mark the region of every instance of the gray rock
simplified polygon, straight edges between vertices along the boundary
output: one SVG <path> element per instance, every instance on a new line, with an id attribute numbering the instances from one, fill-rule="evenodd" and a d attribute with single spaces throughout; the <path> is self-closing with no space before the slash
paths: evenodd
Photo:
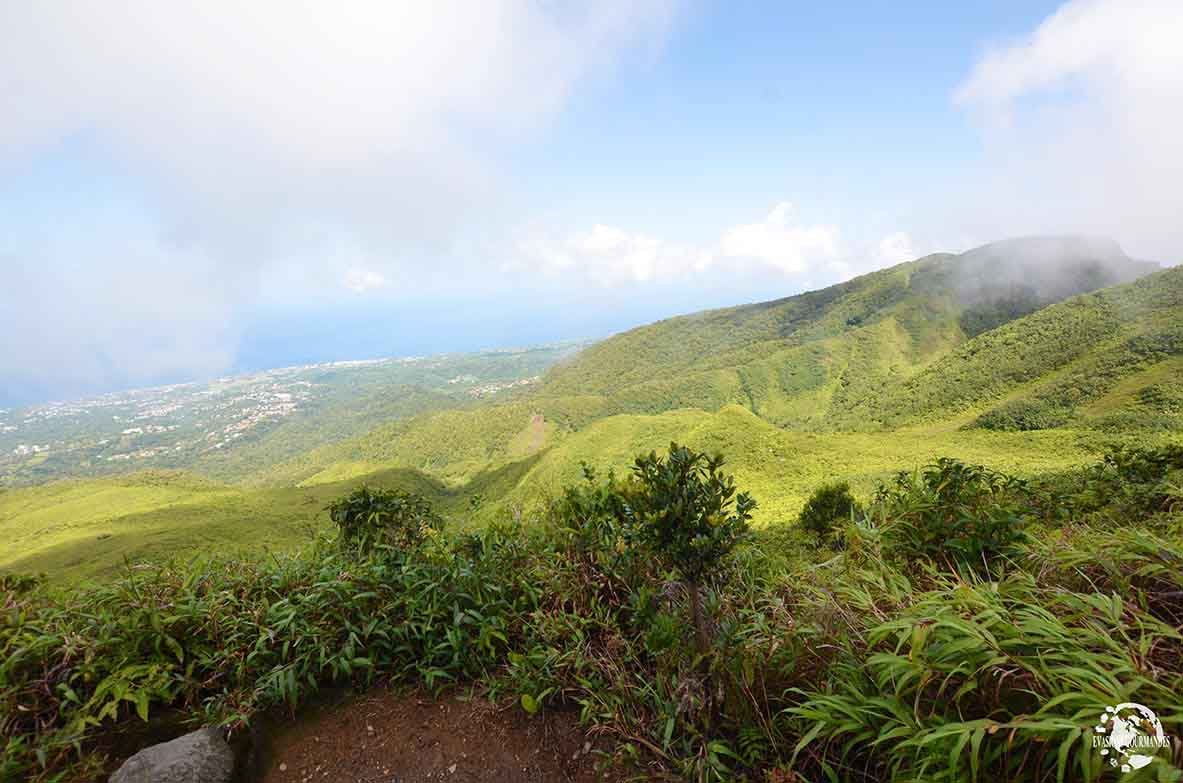
<path id="1" fill-rule="evenodd" d="M 109 779 L 109 783 L 230 783 L 234 769 L 234 755 L 218 728 L 204 728 L 167 742 L 145 748 L 128 759 Z"/>

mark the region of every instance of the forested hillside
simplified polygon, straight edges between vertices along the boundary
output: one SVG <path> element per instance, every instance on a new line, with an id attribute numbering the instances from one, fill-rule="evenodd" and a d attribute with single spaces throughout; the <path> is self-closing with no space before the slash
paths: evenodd
<path id="1" fill-rule="evenodd" d="M 607 739 L 611 760 L 665 780 L 1098 780 L 1104 757 L 1086 741 L 1107 705 L 1151 703 L 1166 726 L 1179 726 L 1183 451 L 1183 267 L 1156 271 L 1095 240 L 1027 240 L 926 258 L 787 299 L 670 319 L 616 336 L 562 360 L 536 381 L 441 409 L 401 416 L 356 436 L 274 460 L 266 437 L 238 450 L 233 484 L 185 471 L 146 471 L 0 490 L 0 597 L 11 610 L 0 627 L 0 698 L 9 706 L 0 773 L 44 781 L 101 779 L 113 766 L 110 738 L 177 712 L 191 722 L 244 728 L 269 710 L 296 711 L 324 688 L 385 683 L 470 688 L 531 715 L 550 708 L 578 709 L 584 723 Z M 1164 748 L 1134 780 L 1179 780 L 1183 754 Z"/>
<path id="2" fill-rule="evenodd" d="M 0 565 L 48 569 L 63 579 L 74 573 L 100 573 L 117 565 L 121 552 L 146 556 L 200 550 L 210 544 L 293 546 L 326 521 L 320 503 L 334 492 L 364 482 L 400 486 L 430 495 L 462 527 L 477 527 L 506 513 L 524 515 L 580 476 L 583 463 L 603 469 L 626 465 L 635 454 L 676 442 L 728 454 L 736 476 L 760 498 L 757 525 L 792 519 L 816 484 L 841 477 L 863 492 L 901 467 L 948 455 L 1024 475 L 1079 466 L 1116 443 L 1172 439 L 1183 429 L 1183 335 L 1183 271 L 1131 260 L 1109 241 L 1057 238 L 1006 241 L 958 255 L 934 255 L 794 297 L 673 318 L 629 331 L 563 357 L 561 349 L 450 360 L 418 385 L 376 389 L 340 401 L 183 466 L 232 483 L 198 493 L 184 473 L 159 474 L 154 483 L 176 483 L 176 496 L 128 500 L 128 481 L 92 481 L 69 489 L 36 488 L 0 498 L 0 526 L 12 540 Z M 487 377 L 513 379 L 558 360 L 537 382 L 477 398 L 468 393 Z M 338 440 L 379 409 L 392 419 L 362 434 Z M 79 516 L 75 504 L 91 494 L 95 511 Z"/>
<path id="3" fill-rule="evenodd" d="M 1157 265 L 1127 259 L 1114 244 L 1095 240 L 1033 239 L 995 243 L 959 256 L 939 254 L 866 275 L 832 287 L 784 299 L 674 318 L 629 331 L 591 346 L 553 368 L 527 397 L 506 405 L 414 417 L 277 467 L 265 479 L 279 483 L 308 480 L 327 468 L 338 478 L 347 464 L 359 475 L 377 464 L 400 464 L 458 483 L 489 467 L 528 457 L 574 437 L 563 449 L 595 462 L 599 447 L 579 447 L 591 423 L 627 414 L 637 426 L 617 424 L 634 437 L 668 411 L 689 410 L 697 431 L 711 430 L 715 414 L 730 404 L 747 410 L 788 442 L 805 432 L 838 439 L 903 427 L 935 427 L 934 442 L 973 443 L 973 436 L 957 429 L 1028 431 L 1074 423 L 1091 430 L 1103 430 L 1105 418 L 1076 408 L 1101 399 L 1108 389 L 1178 353 L 1172 325 L 1179 314 L 1180 273 L 1162 270 L 1131 285 L 1123 283 L 1158 269 Z M 1169 390 L 1144 405 L 1138 388 L 1129 387 L 1120 407 L 1150 427 L 1170 430 L 1176 423 Z M 1007 421 L 1007 411 L 1023 406 L 1054 411 L 1043 428 L 1034 414 Z M 1028 396 L 1054 394 L 1054 388 L 1065 388 L 1057 402 L 1024 401 Z M 1117 286 L 1091 295 L 1101 285 Z"/>

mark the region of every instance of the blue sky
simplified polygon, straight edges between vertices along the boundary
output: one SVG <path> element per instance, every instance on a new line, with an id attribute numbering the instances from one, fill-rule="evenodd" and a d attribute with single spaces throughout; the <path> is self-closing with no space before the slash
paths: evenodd
<path id="1" fill-rule="evenodd" d="M 1183 176 L 1183 153 L 1174 138 L 1183 104 L 1183 11 L 1174 0 L 942 3 L 730 3 L 608 0 L 587 4 L 457 0 L 432 4 L 353 2 L 293 9 L 284 3 L 128 3 L 119 10 L 12 3 L 0 9 L 0 104 L 10 109 L 0 128 L 0 272 L 0 401 L 56 397 L 300 361 L 423 353 L 596 336 L 680 312 L 789 295 L 937 250 L 958 250 L 1010 235 L 1069 232 L 1112 235 L 1132 254 L 1172 263 L 1183 254 L 1178 183 Z"/>
<path id="2" fill-rule="evenodd" d="M 809 194 L 813 211 L 872 215 L 899 212 L 908 196 L 907 181 L 941 180 L 943 170 L 976 165 L 981 145 L 975 126 L 950 98 L 990 41 L 1018 35 L 1035 27 L 1056 6 L 1037 2 L 883 4 L 774 2 L 703 5 L 676 25 L 661 58 L 574 96 L 544 143 L 523 149 L 520 159 L 532 196 L 619 223 L 640 220 L 662 232 L 741 221 L 792 193 Z M 579 184 L 571 194 L 573 170 Z"/>

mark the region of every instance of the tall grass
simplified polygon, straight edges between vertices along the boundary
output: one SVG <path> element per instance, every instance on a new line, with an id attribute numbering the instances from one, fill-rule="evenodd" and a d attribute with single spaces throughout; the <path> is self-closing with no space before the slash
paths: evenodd
<path id="1" fill-rule="evenodd" d="M 110 764 L 104 752 L 110 738 L 146 721 L 218 722 L 236 732 L 268 707 L 297 710 L 313 693 L 332 684 L 365 687 L 384 680 L 433 687 L 476 687 L 526 710 L 572 709 L 649 775 L 696 780 L 1076 781 L 1102 779 L 1108 768 L 1087 740 L 1104 707 L 1128 700 L 1155 709 L 1170 735 L 1183 735 L 1183 551 L 1176 534 L 1179 510 L 1170 500 L 1173 459 L 1157 452 L 1022 486 L 993 475 L 963 483 L 956 496 L 932 500 L 950 463 L 935 463 L 910 491 L 886 491 L 841 532 L 842 550 L 822 548 L 796 526 L 764 529 L 700 584 L 711 649 L 696 653 L 685 584 L 641 550 L 620 530 L 622 496 L 606 481 L 575 486 L 539 517 L 471 533 L 434 532 L 408 548 L 356 552 L 325 539 L 290 557 L 198 561 L 132 569 L 110 584 L 65 593 L 16 576 L 0 580 L 0 780 L 95 780 Z M 916 551 L 897 533 L 900 524 L 949 524 L 951 511 L 995 520 L 1001 508 L 1019 518 L 1023 535 L 986 569 L 964 568 L 973 541 L 950 536 L 954 551 L 934 539 Z M 1183 760 L 1176 746 L 1124 780 L 1183 780 Z M 1106 503 L 1099 487 L 1116 477 L 1129 490 Z"/>

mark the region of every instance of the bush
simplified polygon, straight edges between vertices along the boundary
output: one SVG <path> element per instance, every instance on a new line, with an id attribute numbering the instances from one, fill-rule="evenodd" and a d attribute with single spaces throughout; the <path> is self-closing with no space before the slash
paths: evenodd
<path id="1" fill-rule="evenodd" d="M 332 503 L 326 508 L 332 521 L 338 525 L 342 546 L 357 552 L 367 552 L 377 548 L 388 548 L 405 552 L 419 545 L 432 531 L 442 527 L 442 520 L 434 511 L 430 503 L 423 496 L 395 489 L 371 489 L 363 485 L 347 496 Z"/>
<path id="2" fill-rule="evenodd" d="M 993 571 L 1003 559 L 1014 556 L 1026 540 L 1025 521 L 1032 508 L 1031 498 L 1025 482 L 990 470 L 981 466 L 968 465 L 954 459 L 940 458 L 917 474 L 900 474 L 891 488 L 881 486 L 876 498 L 880 514 L 889 521 L 883 527 L 883 538 L 888 550 L 905 561 L 926 560 L 951 569 L 966 567 L 975 570 Z"/>
<path id="3" fill-rule="evenodd" d="M 1049 478 L 1044 491 L 979 468 L 944 459 L 881 490 L 869 513 L 852 526 L 844 554 L 820 565 L 784 557 L 784 547 L 732 547 L 743 536 L 752 503 L 720 472 L 721 461 L 674 446 L 669 455 L 641 457 L 629 479 L 599 481 L 592 472 L 551 507 L 550 525 L 498 524 L 456 536 L 438 535 L 394 558 L 379 547 L 364 554 L 323 541 L 298 556 L 137 566 L 110 584 L 58 592 L 21 577 L 0 579 L 0 780 L 63 781 L 105 779 L 111 739 L 141 722 L 183 718 L 187 726 L 221 723 L 236 732 L 261 711 L 282 704 L 295 711 L 319 688 L 396 681 L 436 689 L 450 683 L 513 699 L 529 712 L 557 705 L 577 709 L 594 734 L 619 738 L 618 756 L 645 762 L 651 777 L 702 781 L 765 780 L 940 781 L 1089 779 L 1105 762 L 1085 740 L 1102 707 L 1133 699 L 1153 708 L 1168 728 L 1183 725 L 1182 552 L 1175 537 L 1138 530 L 1075 526 L 1028 543 L 1016 567 L 988 581 L 972 574 L 908 573 L 890 555 L 958 562 L 975 527 L 1007 510 L 1020 519 L 1061 519 L 1041 505 L 1082 505 L 1105 481 L 1155 487 L 1183 455 L 1168 451 L 1114 457 L 1102 467 Z M 696 655 L 684 617 L 688 595 L 663 568 L 700 579 L 719 655 Z M 1181 780 L 1179 758 L 1164 752 L 1132 780 Z"/>
<path id="4" fill-rule="evenodd" d="M 1101 461 L 1083 472 L 1076 490 L 1068 500 L 1076 511 L 1085 513 L 1102 511 L 1118 524 L 1126 524 L 1134 520 L 1144 520 L 1179 506 L 1178 487 L 1183 478 L 1183 445 L 1169 445 L 1160 448 L 1140 449 L 1119 447 L 1107 452 Z"/>
<path id="5" fill-rule="evenodd" d="M 1006 403 L 984 413 L 975 420 L 972 426 L 995 431 L 1027 431 L 1056 428 L 1068 422 L 1072 414 L 1072 408 L 1043 398 L 1033 400 L 1017 400 Z"/>
<path id="6" fill-rule="evenodd" d="M 846 481 L 823 485 L 815 490 L 806 503 L 798 518 L 799 524 L 818 538 L 823 543 L 832 540 L 835 524 L 861 514 L 863 509 L 851 494 L 849 485 Z"/>
<path id="7" fill-rule="evenodd" d="M 620 509 L 621 520 L 626 524 L 632 537 L 687 582 L 699 653 L 705 655 L 710 647 L 705 622 L 702 615 L 699 588 L 747 533 L 749 519 L 757 503 L 746 493 L 737 494 L 733 478 L 722 474 L 722 455 L 710 457 L 671 442 L 668 457 L 659 457 L 654 453 L 638 458 L 633 467 L 634 482 L 626 489 L 626 502 Z"/>
<path id="8" fill-rule="evenodd" d="M 177 708 L 195 725 L 221 722 L 238 729 L 260 710 L 283 703 L 294 709 L 321 687 L 407 679 L 434 689 L 447 682 L 484 676 L 501 661 L 541 596 L 531 581 L 510 576 L 529 571 L 536 554 L 520 531 L 491 528 L 479 534 L 479 557 L 455 555 L 430 560 L 417 550 L 400 560 L 318 546 L 303 555 L 260 561 L 250 559 L 198 561 L 156 567 L 140 566 L 111 584 L 60 595 L 41 589 L 21 594 L 0 583 L 0 588 L 0 721 L 0 780 L 60 780 L 53 772 L 75 764 L 76 780 L 98 780 L 102 760 L 92 742 L 100 732 L 118 733 Z"/>

